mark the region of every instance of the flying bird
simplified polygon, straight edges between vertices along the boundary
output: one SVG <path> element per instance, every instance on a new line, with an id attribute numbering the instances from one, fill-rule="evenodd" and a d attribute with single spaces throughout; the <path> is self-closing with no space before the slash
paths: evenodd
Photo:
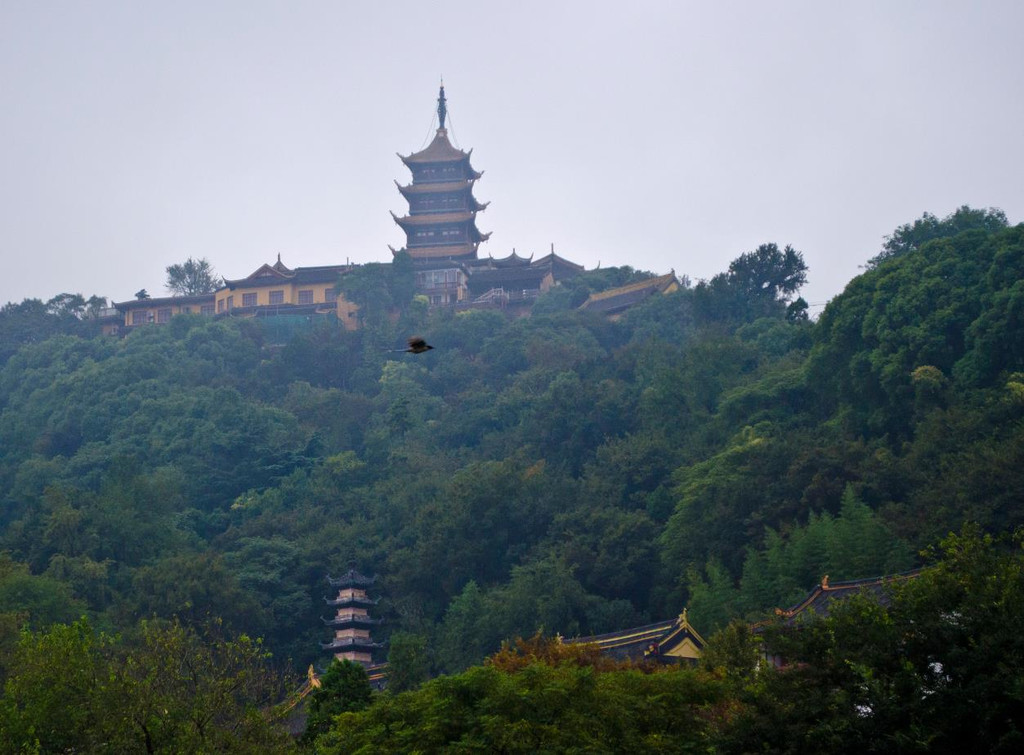
<path id="1" fill-rule="evenodd" d="M 400 351 L 407 353 L 419 354 L 435 348 L 427 343 L 422 337 L 416 336 L 408 338 L 408 348 Z"/>

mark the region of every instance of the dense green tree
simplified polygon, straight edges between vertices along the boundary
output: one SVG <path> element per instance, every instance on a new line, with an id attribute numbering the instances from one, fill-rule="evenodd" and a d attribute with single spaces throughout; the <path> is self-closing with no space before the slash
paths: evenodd
<path id="1" fill-rule="evenodd" d="M 875 267 L 886 261 L 920 249 L 927 242 L 940 238 L 954 236 L 964 231 L 978 229 L 988 232 L 998 231 L 1008 226 L 1006 214 L 997 208 L 974 209 L 964 205 L 941 220 L 934 215 L 927 212 L 912 223 L 902 225 L 886 238 L 881 252 L 869 261 L 869 267 Z"/>
<path id="2" fill-rule="evenodd" d="M 635 670 L 601 672 L 587 665 L 534 662 L 510 673 L 493 666 L 476 667 L 460 675 L 435 679 L 416 691 L 382 699 L 362 712 L 341 714 L 331 730 L 317 740 L 317 753 L 391 753 L 417 751 L 470 751 L 516 753 L 557 752 L 682 752 L 698 750 L 718 715 L 713 707 L 719 701 L 719 687 L 713 681 L 685 668 L 650 674 Z"/>
<path id="3" fill-rule="evenodd" d="M 195 259 L 188 257 L 185 262 L 171 265 L 166 268 L 167 277 L 166 287 L 173 295 L 184 296 L 192 296 L 212 293 L 222 282 L 215 272 L 211 263 L 205 258 Z"/>
<path id="4" fill-rule="evenodd" d="M 780 671 L 762 674 L 746 693 L 751 704 L 743 710 L 719 746 L 726 752 L 756 749 L 892 752 L 1016 752 L 1024 739 L 1024 711 L 1018 686 L 1024 667 L 1024 649 L 1016 627 L 1024 604 L 1024 562 L 1019 543 L 1001 543 L 970 528 L 945 540 L 935 554 L 941 559 L 917 578 L 891 585 L 888 603 L 868 595 L 843 602 L 823 617 L 813 618 L 794 627 L 780 627 L 767 634 L 768 648 L 786 658 L 787 666 Z"/>
<path id="5" fill-rule="evenodd" d="M 306 727 L 301 739 L 308 744 L 329 731 L 335 718 L 342 713 L 362 711 L 370 704 L 372 691 L 366 671 L 362 665 L 348 660 L 333 660 L 325 672 L 319 676 L 319 685 L 308 698 Z"/>

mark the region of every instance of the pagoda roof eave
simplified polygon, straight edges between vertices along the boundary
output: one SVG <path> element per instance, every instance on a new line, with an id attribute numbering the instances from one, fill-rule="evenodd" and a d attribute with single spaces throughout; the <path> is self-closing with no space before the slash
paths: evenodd
<path id="1" fill-rule="evenodd" d="M 327 575 L 326 579 L 329 584 L 334 587 L 342 587 L 365 586 L 374 584 L 378 576 L 368 577 L 357 572 L 353 569 L 351 569 L 341 576 L 336 578 Z"/>
<path id="2" fill-rule="evenodd" d="M 465 179 L 463 180 L 448 182 L 436 182 L 412 184 L 400 184 L 397 180 L 395 183 L 399 191 L 405 196 L 412 194 L 441 193 L 445 193 L 461 191 L 471 191 L 476 179 Z"/>
<path id="3" fill-rule="evenodd" d="M 447 129 L 439 128 L 436 133 L 434 138 L 426 148 L 418 152 L 405 156 L 398 153 L 399 158 L 407 165 L 415 164 L 469 161 L 472 150 L 465 152 L 454 147 L 449 140 L 447 134 Z"/>
<path id="4" fill-rule="evenodd" d="M 402 227 L 441 224 L 450 224 L 470 222 L 474 220 L 476 214 L 469 210 L 452 213 L 443 213 L 408 215 L 400 217 L 396 216 L 392 212 L 392 216 L 397 224 Z"/>
<path id="5" fill-rule="evenodd" d="M 430 247 L 404 247 L 398 250 L 392 250 L 394 255 L 400 252 L 406 252 L 412 257 L 414 263 L 426 261 L 434 262 L 449 259 L 454 262 L 461 262 L 467 259 L 476 259 L 478 243 L 467 243 L 466 244 Z"/>

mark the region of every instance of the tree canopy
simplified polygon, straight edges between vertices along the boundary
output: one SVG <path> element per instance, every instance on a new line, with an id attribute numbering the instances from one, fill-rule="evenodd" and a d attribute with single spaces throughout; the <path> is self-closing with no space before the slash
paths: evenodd
<path id="1" fill-rule="evenodd" d="M 183 262 L 170 265 L 166 269 L 167 276 L 166 285 L 167 290 L 175 295 L 184 296 L 191 296 L 211 293 L 220 286 L 221 279 L 217 276 L 211 263 L 205 258 L 195 259 L 189 257 Z"/>

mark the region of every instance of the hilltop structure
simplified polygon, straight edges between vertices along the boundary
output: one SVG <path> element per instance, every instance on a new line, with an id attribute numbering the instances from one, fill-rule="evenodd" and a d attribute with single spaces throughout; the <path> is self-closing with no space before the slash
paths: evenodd
<path id="1" fill-rule="evenodd" d="M 476 259 L 478 245 L 489 237 L 476 227 L 476 213 L 486 208 L 487 203 L 479 203 L 473 195 L 473 185 L 483 174 L 473 169 L 470 163 L 471 151 L 465 152 L 451 145 L 446 127 L 447 103 L 442 83 L 437 103 L 438 127 L 435 137 L 425 149 L 407 156 L 397 155 L 412 174 L 412 183 L 405 186 L 395 183 L 409 205 L 409 214 L 402 217 L 391 215 L 407 236 L 405 248 L 415 263 L 432 266 L 436 263 Z"/>
<path id="2" fill-rule="evenodd" d="M 431 307 L 498 308 L 520 315 L 528 314 L 533 301 L 557 284 L 583 273 L 585 267 L 555 254 L 553 243 L 549 253 L 538 259 L 512 251 L 508 256 L 479 258 L 479 246 L 491 236 L 478 230 L 475 217 L 489 205 L 475 198 L 474 187 L 483 174 L 472 167 L 471 153 L 455 147 L 449 138 L 447 100 L 442 83 L 437 100 L 438 129 L 428 147 L 400 158 L 412 174 L 411 184 L 395 184 L 408 205 L 407 215 L 391 217 L 407 236 L 402 249 L 391 248 L 392 254 L 407 253 L 413 264 L 415 293 L 426 297 Z M 212 294 L 185 297 L 143 298 L 114 304 L 124 321 L 109 332 L 124 332 L 140 325 L 168 323 L 175 314 L 190 313 L 221 317 L 274 317 L 279 324 L 290 319 L 312 321 L 318 316 L 334 314 L 347 330 L 359 328 L 358 307 L 338 293 L 338 281 L 356 266 L 347 264 L 289 268 L 278 257 L 275 263 L 263 265 L 244 278 L 228 279 Z M 639 301 L 657 290 L 667 294 L 670 275 L 632 286 L 626 291 L 596 295 L 583 306 L 614 315 L 631 302 Z"/>

